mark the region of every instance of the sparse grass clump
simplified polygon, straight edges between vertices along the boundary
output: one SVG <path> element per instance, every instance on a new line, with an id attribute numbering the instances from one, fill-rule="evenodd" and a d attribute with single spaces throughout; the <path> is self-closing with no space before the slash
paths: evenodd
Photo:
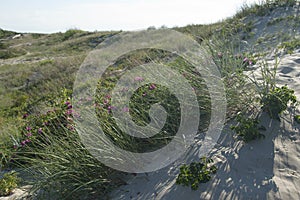
<path id="1" fill-rule="evenodd" d="M 268 15 L 275 9 L 279 7 L 289 7 L 293 6 L 297 4 L 297 0 L 264 0 L 257 4 L 250 5 L 245 4 L 241 9 L 235 16 L 238 18 L 242 18 L 248 16 L 252 14 L 259 16 L 264 16 Z"/>
<path id="2" fill-rule="evenodd" d="M 285 42 L 279 46 L 281 47 L 279 48 L 283 48 L 286 52 L 287 51 L 288 54 L 292 54 L 294 51 L 295 50 L 299 48 L 300 48 L 300 39 L 296 39 L 289 41 Z"/>

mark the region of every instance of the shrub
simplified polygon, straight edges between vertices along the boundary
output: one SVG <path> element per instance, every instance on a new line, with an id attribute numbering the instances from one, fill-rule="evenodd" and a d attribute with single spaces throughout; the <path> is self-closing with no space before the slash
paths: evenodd
<path id="1" fill-rule="evenodd" d="M 261 127 L 258 126 L 259 122 L 257 119 L 247 118 L 241 115 L 238 115 L 237 117 L 237 121 L 239 124 L 235 126 L 231 126 L 231 129 L 234 130 L 241 139 L 246 142 L 249 142 L 253 140 L 265 137 L 264 135 L 259 132 L 259 129 L 263 129 L 265 128 Z"/>
<path id="2" fill-rule="evenodd" d="M 11 172 L 4 174 L 4 175 L 2 179 L 0 179 L 0 196 L 6 196 L 10 195 L 15 188 L 17 188 L 18 185 L 20 181 L 20 178 L 17 177 L 17 173 L 15 172 Z"/>
<path id="3" fill-rule="evenodd" d="M 197 190 L 199 186 L 200 183 L 204 183 L 208 182 L 211 178 L 211 175 L 216 173 L 217 169 L 218 168 L 214 165 L 210 164 L 214 162 L 213 161 L 212 159 L 206 157 L 202 157 L 200 162 L 193 162 L 189 165 L 183 164 L 180 168 L 180 173 L 177 178 L 175 183 L 181 185 L 186 186 L 190 186 L 191 184 L 191 189 L 193 190 Z"/>
<path id="4" fill-rule="evenodd" d="M 295 121 L 300 124 L 300 115 L 295 115 L 294 118 Z"/>
<path id="5" fill-rule="evenodd" d="M 281 86 L 283 87 L 276 87 L 267 93 L 261 100 L 263 110 L 267 112 L 270 116 L 272 118 L 280 119 L 279 118 L 279 114 L 280 114 L 287 109 L 289 101 L 290 102 L 294 105 L 297 101 L 295 94 L 294 96 L 294 91 L 286 86 Z"/>
<path id="6" fill-rule="evenodd" d="M 64 41 L 69 39 L 73 37 L 74 35 L 84 33 L 84 31 L 83 30 L 75 29 L 70 29 L 66 31 L 63 35 L 63 36 L 62 40 Z"/>

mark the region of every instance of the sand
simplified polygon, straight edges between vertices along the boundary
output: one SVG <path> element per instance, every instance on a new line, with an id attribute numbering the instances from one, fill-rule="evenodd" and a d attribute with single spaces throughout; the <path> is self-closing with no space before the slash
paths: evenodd
<path id="1" fill-rule="evenodd" d="M 170 166 L 164 169 L 146 174 L 139 174 L 130 178 L 127 185 L 121 187 L 112 194 L 112 199 L 162 199 L 173 200 L 214 199 L 300 199 L 300 125 L 293 121 L 293 113 L 300 113 L 298 109 L 290 109 L 281 115 L 281 121 L 270 119 L 268 115 L 264 113 L 260 116 L 261 124 L 268 129 L 262 132 L 266 137 L 264 139 L 256 140 L 246 144 L 243 142 L 235 139 L 234 132 L 230 130 L 229 125 L 225 127 L 219 139 L 218 143 L 211 152 L 210 156 L 215 160 L 218 167 L 218 171 L 209 182 L 201 185 L 197 191 L 193 191 L 188 187 L 180 186 L 175 184 L 176 177 L 179 172 L 179 167 L 182 163 L 194 161 L 198 161 L 200 157 L 197 152 L 199 145 L 195 144 L 192 148 L 191 152 L 175 162 Z M 277 70 L 278 85 L 287 85 L 294 90 L 297 97 L 300 101 L 300 49 L 296 54 L 286 55 L 283 57 Z M 260 76 L 259 68 L 254 68 L 255 75 L 259 80 Z"/>

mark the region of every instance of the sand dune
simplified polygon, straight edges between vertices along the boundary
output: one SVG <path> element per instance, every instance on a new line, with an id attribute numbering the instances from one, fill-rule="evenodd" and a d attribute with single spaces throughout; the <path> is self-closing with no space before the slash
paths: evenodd
<path id="1" fill-rule="evenodd" d="M 184 162 L 197 161 L 201 157 L 197 153 L 197 144 L 193 147 L 191 152 L 176 162 L 171 167 L 147 174 L 140 174 L 130 179 L 127 185 L 120 188 L 113 195 L 113 199 L 170 199 L 174 200 L 191 199 L 300 199 L 300 135 L 299 133 L 300 125 L 293 121 L 293 114 L 300 111 L 291 109 L 282 114 L 281 121 L 270 119 L 268 115 L 264 113 L 260 116 L 261 124 L 268 129 L 264 132 L 266 138 L 258 140 L 245 144 L 241 141 L 234 139 L 234 133 L 230 130 L 229 125 L 225 127 L 218 143 L 209 155 L 217 162 L 218 171 L 211 181 L 205 184 L 201 184 L 199 190 L 193 191 L 188 187 L 179 186 L 175 184 L 176 178 L 180 164 Z M 287 55 L 283 57 L 277 70 L 278 84 L 283 85 L 287 84 L 290 88 L 294 89 L 298 99 L 300 99 L 300 50 L 299 52 L 292 55 Z M 254 70 L 255 76 L 259 79 L 260 73 L 258 68 Z"/>

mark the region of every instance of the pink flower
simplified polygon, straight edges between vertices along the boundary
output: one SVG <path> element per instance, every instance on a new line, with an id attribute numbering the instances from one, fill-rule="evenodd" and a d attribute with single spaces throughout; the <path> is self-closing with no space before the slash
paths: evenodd
<path id="1" fill-rule="evenodd" d="M 43 133 L 42 128 L 39 128 L 38 131 L 39 134 Z"/>
<path id="2" fill-rule="evenodd" d="M 108 100 L 106 99 L 104 99 L 103 103 L 104 105 L 108 104 Z"/>
<path id="3" fill-rule="evenodd" d="M 250 61 L 249 60 L 246 56 L 243 61 L 244 62 Z"/>
<path id="4" fill-rule="evenodd" d="M 124 107 L 123 110 L 123 112 L 129 112 L 129 108 L 128 107 Z"/>
<path id="5" fill-rule="evenodd" d="M 115 108 L 114 106 L 108 106 L 107 111 L 108 109 L 108 113 L 110 113 L 112 109 L 116 109 Z"/>
<path id="6" fill-rule="evenodd" d="M 92 97 L 86 97 L 87 102 L 88 101 L 91 101 L 92 99 Z"/>
<path id="7" fill-rule="evenodd" d="M 32 128 L 29 126 L 27 126 L 26 129 L 28 131 L 30 131 Z"/>
<path id="8" fill-rule="evenodd" d="M 26 141 L 22 141 L 21 144 L 23 146 L 27 145 L 26 144 Z"/>
<path id="9" fill-rule="evenodd" d="M 142 96 L 146 96 L 147 94 L 145 91 L 142 95 Z"/>
<path id="10" fill-rule="evenodd" d="M 151 84 L 149 87 L 150 90 L 152 90 L 156 89 L 156 85 L 155 84 Z"/>
<path id="11" fill-rule="evenodd" d="M 70 115 L 74 112 L 72 111 L 74 110 L 70 109 L 66 111 L 66 115 Z"/>
<path id="12" fill-rule="evenodd" d="M 143 78 L 138 76 L 134 78 L 134 81 L 143 81 L 145 79 Z"/>
<path id="13" fill-rule="evenodd" d="M 22 118 L 25 119 L 30 115 L 27 113 L 25 113 Z"/>

